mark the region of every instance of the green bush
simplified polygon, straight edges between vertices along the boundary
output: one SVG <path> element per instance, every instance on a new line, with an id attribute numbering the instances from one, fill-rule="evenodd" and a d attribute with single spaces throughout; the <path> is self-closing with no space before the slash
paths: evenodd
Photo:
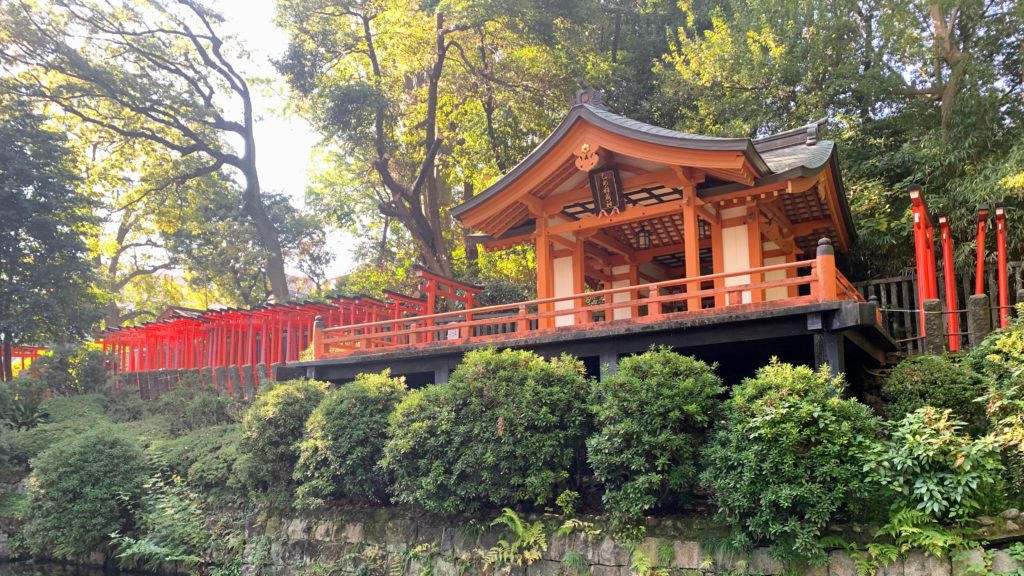
<path id="1" fill-rule="evenodd" d="M 787 365 L 774 360 L 735 388 L 733 397 L 723 405 L 725 418 L 717 427 L 704 450 L 701 482 L 712 490 L 719 518 L 734 528 L 730 542 L 736 547 L 747 548 L 756 543 L 769 544 L 771 555 L 785 562 L 824 561 L 818 541 L 822 528 L 837 517 L 855 510 L 859 496 L 864 496 L 861 463 L 854 455 L 862 437 L 874 436 L 879 424 L 869 409 L 855 400 L 841 398 L 845 385 L 841 377 L 832 378 L 826 369 L 815 371 L 807 367 Z"/>
<path id="2" fill-rule="evenodd" d="M 32 377 L 22 373 L 4 385 L 6 392 L 5 396 L 9 399 L 4 417 L 14 428 L 27 429 L 45 421 L 45 415 L 39 409 L 39 405 L 46 399 L 48 392 L 46 384 L 42 379 Z"/>
<path id="3" fill-rule="evenodd" d="M 150 412 L 166 417 L 172 434 L 177 435 L 207 427 L 238 422 L 242 407 L 237 399 L 217 396 L 210 390 L 204 390 L 197 386 L 183 384 L 162 396 L 151 405 Z"/>
<path id="4" fill-rule="evenodd" d="M 984 404 L 977 400 L 988 391 L 988 381 L 967 367 L 941 356 L 921 355 L 905 359 L 896 366 L 882 387 L 882 396 L 886 403 L 885 411 L 887 419 L 898 420 L 924 406 L 932 406 L 939 409 L 951 409 L 958 418 L 967 422 L 972 433 L 981 434 L 988 428 Z"/>
<path id="5" fill-rule="evenodd" d="M 221 492 L 233 482 L 232 474 L 235 461 L 239 458 L 238 447 L 241 441 L 241 427 L 237 424 L 229 424 L 198 429 L 177 437 L 156 439 L 146 452 L 157 467 L 183 479 L 190 485 L 199 489 L 217 490 Z"/>
<path id="6" fill-rule="evenodd" d="M 27 466 L 29 461 L 38 455 L 44 450 L 68 438 L 75 437 L 103 424 L 111 423 L 102 412 L 97 413 L 91 410 L 83 410 L 75 417 L 71 417 L 53 422 L 44 422 L 31 428 L 13 431 L 10 435 L 10 460 L 12 465 L 23 467 Z"/>
<path id="7" fill-rule="evenodd" d="M 959 522 L 971 517 L 983 509 L 985 501 L 998 494 L 1001 467 L 998 442 L 992 435 L 975 440 L 962 431 L 963 423 L 950 419 L 951 411 L 925 407 L 907 415 L 901 421 L 889 423 L 890 437 L 886 440 L 874 443 L 865 455 L 865 471 L 869 473 L 869 480 L 882 486 L 890 491 L 894 509 L 914 509 L 923 511 L 938 521 L 951 520 Z"/>
<path id="8" fill-rule="evenodd" d="M 242 439 L 239 450 L 242 455 L 237 465 L 240 478 L 247 487 L 259 491 L 288 491 L 292 486 L 294 467 L 298 459 L 298 443 L 302 437 L 307 419 L 323 398 L 328 387 L 326 383 L 309 380 L 293 380 L 276 384 L 273 388 L 259 395 L 245 414 L 242 423 Z"/>
<path id="9" fill-rule="evenodd" d="M 400 502 L 419 505 L 428 510 L 443 513 L 468 513 L 485 506 L 550 505 L 579 469 L 589 421 L 586 405 L 587 383 L 581 361 L 568 356 L 547 361 L 529 351 L 483 349 L 468 353 L 446 385 L 437 385 L 411 392 L 397 407 L 390 420 L 388 441 L 382 465 L 393 477 L 393 497 Z"/>
<path id="10" fill-rule="evenodd" d="M 604 506 L 618 520 L 636 521 L 646 512 L 655 508 L 678 503 L 683 495 L 694 487 L 697 476 L 698 446 L 708 428 L 719 405 L 718 397 L 725 389 L 711 366 L 693 358 L 680 355 L 667 348 L 655 348 L 643 354 L 623 359 L 614 375 L 594 384 L 595 432 L 587 441 L 588 459 L 597 479 L 605 484 Z"/>
<path id="11" fill-rule="evenodd" d="M 56 423 L 65 422 L 78 419 L 99 419 L 105 417 L 105 398 L 97 393 L 62 397 L 55 397 L 45 400 L 39 405 L 39 409 L 45 416 L 47 422 Z"/>
<path id="12" fill-rule="evenodd" d="M 301 485 L 297 492 L 298 501 L 302 506 L 315 507 L 332 498 L 347 497 L 381 502 L 386 498 L 387 481 L 377 465 L 383 454 L 389 416 L 406 392 L 404 378 L 391 378 L 389 370 L 379 374 L 359 374 L 353 383 L 346 384 L 328 394 L 315 409 L 306 424 L 305 435 L 299 448 L 300 454 L 294 477 Z"/>
<path id="13" fill-rule="evenodd" d="M 104 409 L 109 418 L 115 422 L 121 423 L 137 421 L 145 416 L 146 412 L 146 403 L 133 391 L 122 393 L 110 393 L 105 396 Z"/>
<path id="14" fill-rule="evenodd" d="M 28 520 L 23 532 L 25 544 L 35 556 L 74 557 L 108 549 L 110 533 L 131 529 L 131 511 L 138 502 L 149 473 L 141 450 L 130 437 L 112 425 L 98 427 L 49 447 L 34 460 L 29 500 Z"/>

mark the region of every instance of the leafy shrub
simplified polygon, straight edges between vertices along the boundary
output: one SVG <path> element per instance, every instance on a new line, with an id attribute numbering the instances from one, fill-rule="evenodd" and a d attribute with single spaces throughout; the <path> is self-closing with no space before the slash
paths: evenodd
<path id="1" fill-rule="evenodd" d="M 297 492 L 298 500 L 303 506 L 316 506 L 331 498 L 348 497 L 381 501 L 386 497 L 387 480 L 376 465 L 382 457 L 386 438 L 388 417 L 406 392 L 404 378 L 391 378 L 389 370 L 379 374 L 360 374 L 354 381 L 330 392 L 315 409 L 306 424 L 304 439 L 299 447 L 300 455 L 295 472 L 295 479 L 302 483 Z"/>
<path id="2" fill-rule="evenodd" d="M 683 356 L 666 347 L 653 349 L 643 354 L 623 359 L 614 375 L 594 384 L 595 432 L 587 441 L 588 458 L 597 479 L 605 484 L 604 505 L 619 520 L 636 520 L 648 510 L 678 501 L 685 491 L 693 487 L 697 478 L 698 444 L 709 427 L 719 404 L 717 397 L 725 390 L 713 367 L 691 357 Z"/>
<path id="3" fill-rule="evenodd" d="M 105 396 L 104 409 L 108 417 L 114 422 L 120 423 L 131 422 L 138 420 L 144 417 L 146 413 L 146 404 L 135 392 L 126 392 L 124 393 L 112 393 Z"/>
<path id="4" fill-rule="evenodd" d="M 963 521 L 982 510 L 984 499 L 992 495 L 999 483 L 1000 463 L 998 443 L 994 437 L 988 436 L 975 440 L 961 431 L 964 423 L 950 419 L 951 411 L 925 407 L 907 415 L 901 421 L 889 423 L 891 438 L 873 444 L 866 454 L 865 472 L 869 472 L 869 480 L 889 489 L 896 509 L 914 509 L 923 511 L 936 520 Z"/>
<path id="5" fill-rule="evenodd" d="M 876 434 L 877 421 L 868 408 L 855 400 L 841 398 L 845 385 L 841 377 L 832 378 L 826 369 L 816 371 L 804 366 L 793 366 L 775 360 L 735 388 L 733 397 L 724 404 L 725 419 L 715 430 L 703 453 L 705 468 L 701 475 L 702 483 L 714 490 L 713 501 L 718 507 L 718 517 L 733 527 L 732 544 L 745 549 L 758 542 L 769 544 L 772 556 L 786 562 L 821 561 L 825 558 L 817 543 L 822 528 L 838 516 L 855 508 L 864 485 L 860 463 L 854 456 L 860 437 Z"/>
<path id="6" fill-rule="evenodd" d="M 889 376 L 882 389 L 882 394 L 886 404 L 887 419 L 898 420 L 924 406 L 932 406 L 939 409 L 951 409 L 958 418 L 968 422 L 970 431 L 977 434 L 985 431 L 987 424 L 985 405 L 976 400 L 987 392 L 988 381 L 970 369 L 941 356 L 922 355 L 908 358 L 899 363 Z"/>
<path id="7" fill-rule="evenodd" d="M 486 349 L 469 352 L 446 385 L 437 385 L 411 392 L 398 406 L 390 419 L 389 436 L 382 465 L 394 476 L 393 491 L 396 500 L 444 513 L 467 513 L 482 507 L 521 504 L 550 504 L 578 468 L 587 431 L 586 384 L 582 362 L 568 356 L 547 361 L 528 351 Z"/>
<path id="8" fill-rule="evenodd" d="M 178 435 L 206 427 L 237 422 L 241 411 L 240 403 L 235 398 L 220 397 L 207 390 L 200 389 L 198 386 L 182 385 L 162 396 L 152 404 L 151 412 L 166 417 L 172 434 Z"/>
<path id="9" fill-rule="evenodd" d="M 280 383 L 257 397 L 242 420 L 242 439 L 239 449 L 242 455 L 238 464 L 240 477 L 246 486 L 259 491 L 266 491 L 272 488 L 291 489 L 293 470 L 298 458 L 297 444 L 301 440 L 307 419 L 323 398 L 328 387 L 326 383 L 309 380 L 293 380 Z"/>
<path id="10" fill-rule="evenodd" d="M 238 447 L 241 441 L 241 427 L 237 424 L 229 424 L 198 429 L 178 437 L 159 439 L 153 442 L 147 452 L 157 468 L 184 479 L 193 487 L 219 491 L 232 483 L 232 473 L 235 462 L 238 458 Z"/>
<path id="11" fill-rule="evenodd" d="M 33 462 L 33 474 L 30 486 L 28 521 L 23 532 L 26 545 L 33 554 L 73 557 L 107 549 L 110 533 L 131 528 L 130 512 L 141 496 L 148 474 L 146 463 L 142 451 L 131 438 L 109 424 L 62 441 L 45 450 Z"/>
<path id="12" fill-rule="evenodd" d="M 489 306 L 514 303 L 526 301 L 531 299 L 531 295 L 528 289 L 521 284 L 511 282 L 503 280 L 496 280 L 486 284 L 478 298 L 480 306 Z"/>
<path id="13" fill-rule="evenodd" d="M 106 417 L 104 408 L 105 398 L 98 394 L 85 394 L 65 397 L 56 397 L 45 400 L 40 404 L 39 409 L 46 417 L 46 422 L 65 422 L 78 419 L 96 419 Z"/>
<path id="14" fill-rule="evenodd" d="M 109 419 L 101 412 L 86 409 L 81 411 L 74 417 L 67 417 L 55 422 L 44 422 L 28 429 L 13 431 L 10 435 L 10 461 L 12 465 L 23 467 L 27 466 L 28 462 L 46 449 L 68 438 L 77 436 L 105 423 L 109 425 Z M 61 405 L 57 412 L 63 412 L 64 405 Z M 71 416 L 68 412 L 62 416 Z"/>
<path id="15" fill-rule="evenodd" d="M 38 378 L 33 378 L 22 373 L 4 385 L 6 392 L 5 396 L 10 399 L 3 417 L 14 427 L 21 429 L 30 428 L 45 420 L 45 415 L 39 409 L 39 405 L 47 398 L 48 390 L 44 381 Z"/>
<path id="16" fill-rule="evenodd" d="M 1024 384 L 1024 322 L 1018 319 L 1013 322 L 1005 329 L 994 331 L 966 355 L 965 361 L 969 363 L 975 372 L 985 375 L 993 379 L 998 387 L 1003 388 Z"/>
<path id="17" fill-rule="evenodd" d="M 79 393 L 93 393 L 102 391 L 106 388 L 108 377 L 107 362 L 108 358 L 100 349 L 89 346 L 81 346 L 69 356 L 69 369 Z"/>

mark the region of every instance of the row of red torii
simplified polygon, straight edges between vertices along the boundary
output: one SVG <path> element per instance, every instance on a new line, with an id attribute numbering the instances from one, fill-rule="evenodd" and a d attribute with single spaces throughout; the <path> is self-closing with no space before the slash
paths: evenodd
<path id="1" fill-rule="evenodd" d="M 262 377 L 273 377 L 273 366 L 297 361 L 311 344 L 313 322 L 319 316 L 327 326 L 336 327 L 399 319 L 452 310 L 476 308 L 482 287 L 441 276 L 421 267 L 415 267 L 417 286 L 414 296 L 384 290 L 384 298 L 335 296 L 321 301 L 307 301 L 270 304 L 250 309 L 230 309 L 211 310 L 192 316 L 178 315 L 138 326 L 125 327 L 105 332 L 99 340 L 105 353 L 111 357 L 111 371 L 117 374 L 151 373 L 159 371 L 180 374 L 184 371 L 209 368 L 216 385 L 231 394 L 232 382 L 257 381 Z M 115 385 L 119 387 L 126 379 L 118 377 Z M 223 377 L 226 382 L 215 382 Z"/>

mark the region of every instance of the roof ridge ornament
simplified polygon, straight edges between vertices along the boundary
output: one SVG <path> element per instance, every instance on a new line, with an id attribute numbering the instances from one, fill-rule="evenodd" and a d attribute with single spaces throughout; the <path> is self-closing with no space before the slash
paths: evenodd
<path id="1" fill-rule="evenodd" d="M 602 91 L 589 86 L 578 89 L 572 103 L 572 107 L 586 105 L 605 110 L 609 110 L 608 106 L 605 104 Z"/>

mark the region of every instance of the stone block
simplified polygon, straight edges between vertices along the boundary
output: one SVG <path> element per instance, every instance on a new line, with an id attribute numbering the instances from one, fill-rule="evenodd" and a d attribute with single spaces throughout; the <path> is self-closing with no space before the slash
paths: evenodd
<path id="1" fill-rule="evenodd" d="M 985 560 L 982 549 L 975 549 L 965 551 L 955 556 L 952 561 L 952 576 L 964 576 L 974 574 L 978 574 L 980 567 L 983 574 L 985 566 Z"/>
<path id="2" fill-rule="evenodd" d="M 312 539 L 316 541 L 325 542 L 333 541 L 335 534 L 335 523 L 328 521 L 324 521 L 317 524 L 314 528 L 312 534 Z"/>
<path id="3" fill-rule="evenodd" d="M 364 528 L 362 523 L 348 523 L 344 525 L 340 540 L 345 543 L 356 544 L 361 543 L 365 540 L 364 535 Z"/>
<path id="4" fill-rule="evenodd" d="M 296 518 L 287 523 L 286 536 L 288 541 L 293 542 L 305 539 L 309 523 L 308 520 L 300 518 Z"/>
<path id="5" fill-rule="evenodd" d="M 929 299 L 924 301 L 923 306 L 923 310 L 925 314 L 925 337 L 924 342 L 926 352 L 938 355 L 944 352 L 944 343 L 945 341 L 943 319 L 944 318 L 942 301 L 935 299 Z"/>
<path id="6" fill-rule="evenodd" d="M 591 576 L 622 576 L 621 566 L 614 566 L 600 565 L 601 564 L 591 566 Z"/>
<path id="7" fill-rule="evenodd" d="M 919 550 L 912 550 L 907 555 L 904 561 L 904 576 L 951 576 L 952 569 L 951 564 L 949 559 L 945 557 L 942 558 L 927 554 Z"/>
<path id="8" fill-rule="evenodd" d="M 630 553 L 628 549 L 622 544 L 617 542 L 610 538 L 606 537 L 600 540 L 598 544 L 598 563 L 608 566 L 629 566 L 631 562 Z"/>
<path id="9" fill-rule="evenodd" d="M 459 576 L 459 571 L 457 565 L 443 557 L 439 556 L 434 559 L 433 570 L 433 576 Z"/>
<path id="10" fill-rule="evenodd" d="M 857 572 L 855 564 L 848 554 L 844 551 L 838 550 L 834 550 L 829 553 L 829 557 L 828 576 L 857 576 Z"/>
<path id="11" fill-rule="evenodd" d="M 749 571 L 756 574 L 761 574 L 765 576 L 774 576 L 782 573 L 783 569 L 781 563 L 770 556 L 767 548 L 757 548 L 753 550 L 750 558 Z"/>
<path id="12" fill-rule="evenodd" d="M 231 365 L 227 367 L 227 372 L 228 392 L 229 396 L 237 397 L 241 391 L 240 373 L 237 365 Z"/>
<path id="13" fill-rule="evenodd" d="M 992 571 L 997 574 L 1003 574 L 1012 572 L 1018 570 L 1024 569 L 1024 563 L 1013 559 L 1008 553 L 1002 550 L 997 550 L 992 559 Z"/>
<path id="14" fill-rule="evenodd" d="M 704 563 L 705 554 L 700 543 L 695 541 L 677 541 L 673 543 L 673 567 L 677 568 L 694 570 L 701 569 Z"/>
<path id="15" fill-rule="evenodd" d="M 526 567 L 526 572 L 527 576 L 559 576 L 562 570 L 562 566 L 560 562 L 556 562 L 547 560 L 540 560 Z"/>

